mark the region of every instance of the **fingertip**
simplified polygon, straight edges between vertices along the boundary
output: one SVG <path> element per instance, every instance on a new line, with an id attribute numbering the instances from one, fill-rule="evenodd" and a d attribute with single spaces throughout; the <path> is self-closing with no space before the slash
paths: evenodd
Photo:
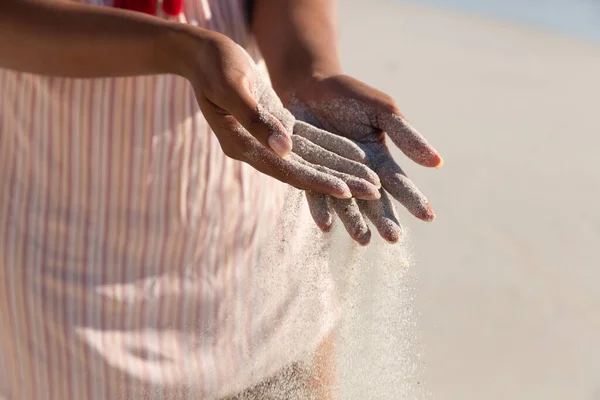
<path id="1" fill-rule="evenodd" d="M 418 164 L 425 167 L 438 169 L 442 167 L 443 163 L 443 159 L 436 150 L 427 145 L 422 150 L 411 153 L 409 157 Z"/>
<path id="2" fill-rule="evenodd" d="M 372 196 L 370 200 L 378 200 L 382 197 L 381 196 L 380 190 L 377 189 L 372 192 Z"/>
<path id="3" fill-rule="evenodd" d="M 368 181 L 360 178 L 353 177 L 347 180 L 346 183 L 350 189 L 352 193 L 353 197 L 362 200 L 376 200 L 380 199 L 381 195 L 380 190 L 374 185 Z"/>
<path id="4" fill-rule="evenodd" d="M 331 213 L 329 211 L 318 216 L 316 223 L 320 230 L 327 233 L 328 232 L 332 229 L 333 221 L 333 217 Z"/>
<path id="5" fill-rule="evenodd" d="M 377 177 L 377 181 L 376 179 L 375 185 L 378 190 L 382 188 L 382 185 L 380 180 L 378 176 Z"/>
<path id="6" fill-rule="evenodd" d="M 355 224 L 349 232 L 351 236 L 356 242 L 362 246 L 365 246 L 370 243 L 371 237 L 371 231 L 365 222 Z"/>
<path id="7" fill-rule="evenodd" d="M 402 230 L 400 226 L 390 224 L 382 235 L 382 236 L 387 242 L 391 244 L 395 244 L 399 242 L 402 236 Z"/>
<path id="8" fill-rule="evenodd" d="M 381 181 L 377 173 L 376 173 L 369 168 L 367 166 L 368 170 L 366 175 L 367 179 L 366 180 L 373 185 L 378 189 L 381 189 L 382 185 L 381 186 Z"/>
<path id="9" fill-rule="evenodd" d="M 435 220 L 436 216 L 434 211 L 430 204 L 427 204 L 426 208 L 425 209 L 420 211 L 416 216 L 420 219 L 426 222 L 431 222 Z"/>
<path id="10" fill-rule="evenodd" d="M 435 149 L 429 145 L 421 133 L 416 129 L 404 118 L 397 115 L 390 114 L 383 118 L 381 128 L 386 131 L 388 135 L 397 146 L 410 158 L 417 163 L 426 167 L 441 168 L 443 164 L 443 159 Z"/>
<path id="11" fill-rule="evenodd" d="M 442 157 L 435 150 L 431 153 L 433 153 L 429 158 L 425 166 L 434 168 L 439 169 L 443 167 L 444 161 Z"/>
<path id="12" fill-rule="evenodd" d="M 370 243 L 371 237 L 371 231 L 367 228 L 368 229 L 364 232 L 357 234 L 354 239 L 358 244 L 362 246 L 366 246 Z"/>
<path id="13" fill-rule="evenodd" d="M 379 190 L 370 188 L 367 187 L 367 190 L 363 191 L 360 193 L 354 193 L 354 195 L 357 199 L 371 201 L 375 200 L 379 200 L 381 198 L 381 194 Z"/>
<path id="14" fill-rule="evenodd" d="M 327 233 L 331 231 L 333 225 L 331 221 L 330 222 L 323 224 L 319 225 L 319 227 L 323 232 Z"/>
<path id="15" fill-rule="evenodd" d="M 333 197 L 341 199 L 349 199 L 353 197 L 353 196 L 350 189 L 347 184 L 340 179 L 337 179 L 337 181 L 334 190 L 331 194 Z"/>
<path id="16" fill-rule="evenodd" d="M 324 232 L 328 232 L 331 230 L 333 223 L 333 215 L 329 208 L 327 196 L 308 191 L 306 191 L 305 194 L 308 204 L 310 213 L 312 216 L 314 221 L 319 229 Z"/>

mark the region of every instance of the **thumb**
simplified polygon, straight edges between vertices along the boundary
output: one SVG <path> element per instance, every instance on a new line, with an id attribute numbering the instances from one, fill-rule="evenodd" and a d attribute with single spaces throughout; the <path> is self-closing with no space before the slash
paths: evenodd
<path id="1" fill-rule="evenodd" d="M 292 149 L 291 132 L 287 132 L 281 122 L 270 113 L 269 113 L 265 107 L 257 102 L 250 89 L 250 85 L 244 84 L 236 86 L 237 90 L 230 92 L 233 94 L 228 102 L 228 110 L 235 119 L 253 136 L 261 143 L 272 150 L 281 157 L 285 157 Z"/>

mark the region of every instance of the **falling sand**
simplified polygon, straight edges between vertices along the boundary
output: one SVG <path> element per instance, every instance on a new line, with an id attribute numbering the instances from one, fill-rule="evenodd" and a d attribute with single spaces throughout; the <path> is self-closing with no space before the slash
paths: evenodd
<path id="1" fill-rule="evenodd" d="M 277 252 L 285 252 L 298 260 L 296 266 L 305 271 L 298 296 L 320 297 L 324 287 L 328 287 L 330 280 L 338 302 L 338 314 L 334 330 L 337 382 L 335 386 L 336 398 L 345 400 L 364 399 L 423 399 L 426 394 L 423 387 L 418 336 L 412 304 L 415 278 L 410 269 L 411 261 L 410 252 L 405 245 L 406 240 L 393 246 L 376 236 L 368 247 L 360 246 L 350 239 L 338 219 L 331 232 L 323 233 L 308 218 L 305 193 L 291 189 L 286 202 L 286 212 L 275 229 L 281 236 L 272 238 L 276 246 L 269 246 L 275 260 Z M 310 369 L 312 355 L 299 353 L 296 357 L 299 362 L 263 383 L 229 400 L 299 400 L 318 399 L 311 390 L 307 378 L 313 375 Z M 280 283 L 278 265 L 268 264 L 259 274 L 258 280 L 267 292 Z M 331 315 L 315 315 L 315 310 L 303 310 L 307 313 L 299 318 L 307 318 L 306 329 L 314 328 L 313 322 L 330 320 Z M 328 270 L 322 270 L 322 260 L 329 260 Z M 286 290 L 294 286 L 294 282 L 288 282 Z M 290 352 L 295 347 L 289 343 Z"/>
<path id="2" fill-rule="evenodd" d="M 380 232 L 393 231 L 392 225 L 397 224 L 397 217 L 391 202 L 385 194 L 377 209 L 351 199 L 337 201 L 333 208 L 344 220 L 344 224 L 337 218 L 330 233 L 321 232 L 310 217 L 305 192 L 290 188 L 281 217 L 264 252 L 262 266 L 256 269 L 254 281 L 262 294 L 257 301 L 268 304 L 273 290 L 294 291 L 295 302 L 302 304 L 302 298 L 322 298 L 325 305 L 329 295 L 336 298 L 337 310 L 329 308 L 299 310 L 294 317 L 308 334 L 311 330 L 321 332 L 319 343 L 334 329 L 337 382 L 334 386 L 335 397 L 342 400 L 365 399 L 420 399 L 425 397 L 421 376 L 418 336 L 412 304 L 415 279 L 410 269 L 411 261 L 406 238 L 393 246 L 374 234 L 370 246 L 362 247 L 350 238 L 343 225 L 359 226 L 358 236 L 369 232 L 363 214 L 380 222 L 376 227 Z M 302 122 L 294 122 L 272 91 L 260 83 L 254 87 L 254 93 L 263 107 L 286 127 L 294 124 L 294 148 L 291 160 L 306 165 L 313 163 L 325 168 L 345 170 L 364 179 L 375 189 L 380 186 L 379 177 L 357 163 L 369 158 L 369 147 L 358 146 L 348 139 L 316 129 Z M 272 378 L 227 400 L 298 400 L 319 399 L 311 388 L 320 386 L 311 377 L 318 376 L 311 370 L 313 353 L 297 353 L 292 334 L 278 338 L 282 356 L 298 361 L 282 371 L 273 371 Z M 344 121 L 353 120 L 345 116 L 357 104 L 329 104 Z M 276 261 L 283 254 L 295 262 L 293 267 L 283 272 Z M 311 115 L 304 115 L 293 103 L 291 108 L 298 119 L 314 123 Z M 331 152 L 343 153 L 348 160 L 344 162 L 336 158 Z M 321 215 L 318 219 L 331 219 L 331 215 Z M 335 132 L 335 127 L 324 126 Z"/>
<path id="3" fill-rule="evenodd" d="M 406 232 L 402 243 L 392 245 L 382 240 L 378 235 L 374 235 L 369 247 L 361 247 L 343 238 L 345 233 L 339 225 L 334 231 L 336 241 L 331 256 L 331 265 L 342 304 L 343 314 L 337 332 L 340 391 L 338 398 L 346 400 L 361 399 L 423 399 L 427 397 L 422 378 L 423 369 L 420 358 L 420 343 L 413 306 L 413 300 L 416 278 L 411 268 L 412 262 L 410 250 L 406 246 Z"/>

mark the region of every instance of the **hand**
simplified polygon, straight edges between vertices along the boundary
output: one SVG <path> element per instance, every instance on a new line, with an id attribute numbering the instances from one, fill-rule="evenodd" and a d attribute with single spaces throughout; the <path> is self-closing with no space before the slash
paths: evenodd
<path id="1" fill-rule="evenodd" d="M 431 167 L 440 167 L 443 159 L 406 120 L 390 97 L 348 76 L 338 75 L 323 79 L 311 79 L 299 86 L 288 96 L 289 108 L 296 117 L 309 123 L 352 140 L 363 150 L 365 163 L 378 174 L 383 188 L 379 200 L 370 201 L 350 199 L 336 200 L 319 193 L 306 193 L 313 218 L 319 227 L 326 231 L 330 229 L 332 222 L 332 207 L 336 212 L 352 238 L 363 245 L 370 241 L 371 234 L 363 215 L 372 222 L 382 237 L 389 242 L 394 243 L 400 239 L 401 229 L 395 209 L 386 192 L 392 196 L 407 208 L 416 217 L 425 221 L 432 221 L 435 217 L 434 212 L 426 198 L 406 175 L 390 154 L 386 141 L 386 135 L 411 159 L 422 166 Z M 362 161 L 341 150 L 339 154 L 357 161 Z"/>
<path id="2" fill-rule="evenodd" d="M 271 87 L 266 76 L 262 75 L 249 55 L 240 47 L 223 35 L 200 31 L 205 35 L 203 45 L 195 52 L 188 49 L 188 59 L 181 72 L 192 84 L 201 110 L 210 126 L 217 136 L 223 150 L 227 156 L 248 163 L 258 170 L 297 188 L 340 198 L 379 199 L 379 180 L 376 174 L 364 165 L 341 157 L 303 137 L 328 135 L 335 144 L 333 148 L 342 148 L 349 152 L 360 153 L 360 148 L 347 139 L 323 132 L 305 123 L 297 123 L 294 117 L 283 105 Z M 292 133 L 296 131 L 300 134 L 293 142 L 303 149 L 304 158 L 292 151 Z"/>

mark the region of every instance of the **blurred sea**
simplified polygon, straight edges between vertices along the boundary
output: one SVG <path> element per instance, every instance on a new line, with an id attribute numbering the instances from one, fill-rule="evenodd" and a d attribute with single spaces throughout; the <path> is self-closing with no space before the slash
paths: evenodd
<path id="1" fill-rule="evenodd" d="M 552 30 L 589 39 L 600 44 L 600 0 L 408 0 L 400 0 L 401 2 L 434 6 L 446 9 L 453 9 L 519 23 L 524 23 L 528 25 Z"/>

